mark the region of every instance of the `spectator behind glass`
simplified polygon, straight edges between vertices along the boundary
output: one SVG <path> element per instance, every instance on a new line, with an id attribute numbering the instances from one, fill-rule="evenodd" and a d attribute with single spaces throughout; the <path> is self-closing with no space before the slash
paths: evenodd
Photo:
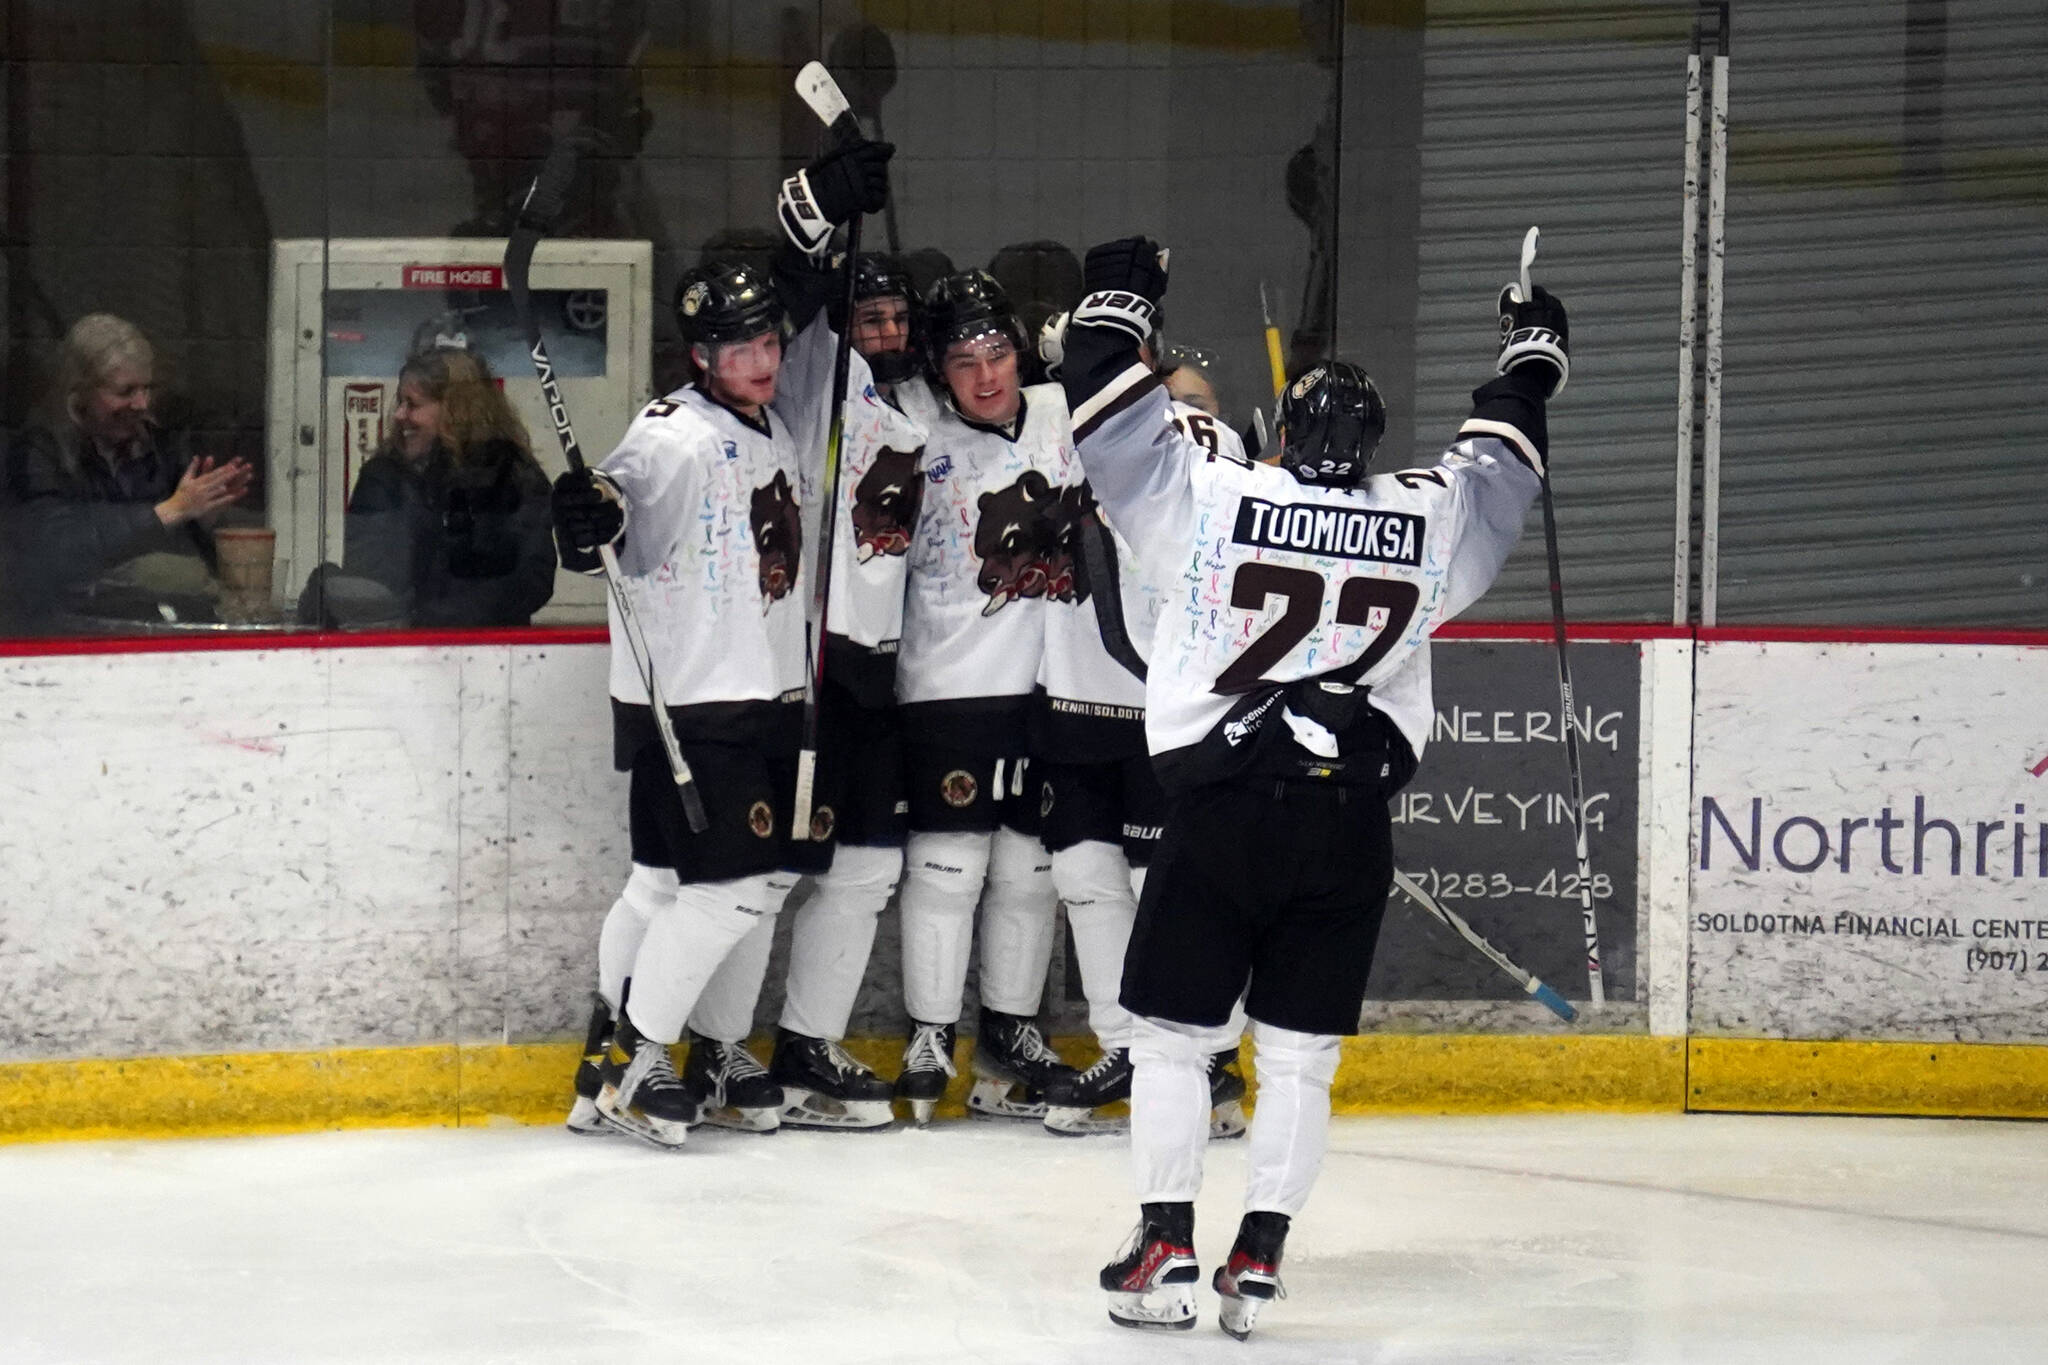
<path id="1" fill-rule="evenodd" d="M 531 453 L 527 432 L 479 358 L 462 349 L 438 349 L 414 356 L 401 370 L 391 435 L 358 474 L 345 519 L 344 575 L 378 581 L 396 598 L 405 620 L 420 627 L 524 626 L 552 594 L 556 571 L 547 480 Z"/>
<path id="2" fill-rule="evenodd" d="M 39 412 L 10 449 L 6 463 L 11 574 L 20 629 L 50 630 L 66 609 L 156 618 L 155 603 L 175 604 L 181 613 L 210 611 L 213 552 L 211 528 L 215 515 L 247 493 L 253 472 L 245 460 L 187 459 L 162 440 L 151 418 L 154 350 L 139 330 L 121 318 L 99 312 L 79 319 L 60 344 L 58 381 Z"/>

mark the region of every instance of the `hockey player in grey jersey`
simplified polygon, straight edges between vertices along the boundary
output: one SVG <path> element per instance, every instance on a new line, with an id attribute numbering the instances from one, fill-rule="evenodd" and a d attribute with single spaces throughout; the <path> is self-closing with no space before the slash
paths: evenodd
<path id="1" fill-rule="evenodd" d="M 1251 1130 L 1245 1215 L 1231 1253 L 1214 1277 L 1223 1329 L 1242 1338 L 1279 1287 L 1278 1267 L 1289 1220 L 1304 1204 L 1322 1159 L 1341 1036 L 1354 1032 L 1393 871 L 1388 797 L 1412 775 L 1430 720 L 1429 635 L 1483 594 L 1519 537 L 1546 458 L 1545 404 L 1567 378 L 1565 310 L 1543 290 L 1503 292 L 1497 377 L 1475 391 L 1473 413 L 1435 467 L 1365 476 L 1386 412 L 1365 372 L 1339 361 L 1317 366 L 1290 385 L 1279 406 L 1280 465 L 1243 465 L 1203 448 L 1176 428 L 1157 378 L 1135 355 L 1166 282 L 1156 242 L 1125 238 L 1089 252 L 1086 295 L 1069 330 L 1063 375 L 1090 484 L 1165 592 L 1147 674 L 1147 740 L 1170 804 L 1126 960 L 1121 1001 L 1134 1016 L 1132 1147 L 1142 1217 L 1126 1254 L 1100 1272 L 1113 1320 L 1125 1326 L 1184 1328 L 1194 1323 L 1193 1201 L 1200 1185 L 1209 1098 L 1205 1065 L 1241 992 L 1251 1021 L 1262 1091 Z"/>
<path id="2" fill-rule="evenodd" d="M 839 514 L 829 586 L 827 656 L 820 722 L 821 772 L 828 778 L 812 821 L 833 840 L 832 862 L 794 913 L 784 1003 L 769 1077 L 782 1091 L 781 1123 L 797 1127 L 867 1129 L 891 1124 L 893 1089 L 841 1046 L 869 958 L 880 914 L 900 880 L 907 813 L 903 781 L 903 738 L 894 696 L 896 654 L 901 633 L 906 557 L 917 513 L 924 431 L 893 404 L 894 389 L 921 369 L 911 330 L 914 289 L 905 275 L 882 257 L 864 254 L 857 262 Z M 765 918 L 735 949 L 710 981 L 691 1018 L 692 1032 L 715 1040 L 742 1040 L 751 1029 L 774 938 L 774 923 Z"/>
<path id="3" fill-rule="evenodd" d="M 954 1072 L 953 1047 L 980 901 L 982 1005 L 969 1105 L 984 1113 L 1041 1119 L 1046 1084 L 1073 1074 L 1048 1048 L 1036 1024 L 1057 921 L 1048 859 L 1037 839 L 1037 790 L 1030 780 L 1026 719 L 1042 646 L 1044 604 L 1073 593 L 1072 531 L 1082 508 L 1065 399 L 1057 385 L 1020 386 L 1018 365 L 1025 338 L 1000 286 L 983 271 L 969 271 L 937 280 L 924 300 L 925 352 L 933 382 L 902 385 L 903 407 L 928 430 L 921 506 L 911 545 L 897 688 L 910 749 L 907 770 L 910 827 L 902 892 L 904 993 L 912 1030 L 896 1092 L 926 1121 Z"/>
<path id="4" fill-rule="evenodd" d="M 677 289 L 677 319 L 700 379 L 648 405 L 600 466 L 563 475 L 554 492 L 555 531 L 565 566 L 594 572 L 600 546 L 612 545 L 644 628 L 650 664 L 711 819 L 708 830 L 690 832 L 648 709 L 649 692 L 613 614 L 611 683 L 617 763 L 631 773 L 630 814 L 633 872 L 600 937 L 600 996 L 616 1017 L 611 1039 L 597 1065 L 595 1108 L 603 1120 L 662 1147 L 680 1146 L 699 1109 L 668 1057 L 708 979 L 737 942 L 779 907 L 816 843 L 791 841 L 789 826 L 805 670 L 802 493 L 821 453 L 831 386 L 832 336 L 823 324 L 809 327 L 784 349 L 784 308 L 771 285 L 750 267 L 712 265 L 688 274 Z M 833 221 L 882 207 L 889 145 L 864 142 L 841 149 L 806 170 L 807 184 L 819 213 Z M 689 1068 L 718 1107 L 774 1114 L 781 1102 L 744 1049 L 712 1043 Z"/>

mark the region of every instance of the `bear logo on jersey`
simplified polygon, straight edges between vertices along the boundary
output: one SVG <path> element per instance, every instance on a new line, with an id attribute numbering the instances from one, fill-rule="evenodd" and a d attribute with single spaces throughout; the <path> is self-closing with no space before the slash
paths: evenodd
<path id="1" fill-rule="evenodd" d="M 921 500 L 921 484 L 915 467 L 919 451 L 906 452 L 884 447 L 878 451 L 870 468 L 855 487 L 852 520 L 856 541 L 856 562 L 864 563 L 877 556 L 903 556 L 908 551 Z"/>
<path id="2" fill-rule="evenodd" d="M 749 521 L 758 558 L 758 583 L 765 605 L 788 595 L 794 585 L 801 553 L 802 532 L 798 506 L 786 473 L 778 470 L 771 482 L 752 491 Z"/>
<path id="3" fill-rule="evenodd" d="M 989 597 L 982 615 L 992 615 L 1013 600 L 1052 596 L 1061 601 L 1074 601 L 1074 545 L 1079 519 L 1093 503 L 1080 488 L 1055 490 L 1042 472 L 1027 469 L 1012 485 L 980 495 L 973 544 L 974 555 L 981 561 L 976 583 Z"/>

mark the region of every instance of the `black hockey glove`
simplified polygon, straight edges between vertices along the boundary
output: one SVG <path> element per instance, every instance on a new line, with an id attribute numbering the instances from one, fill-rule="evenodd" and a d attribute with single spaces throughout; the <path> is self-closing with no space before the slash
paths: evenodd
<path id="1" fill-rule="evenodd" d="M 1553 397 L 1565 387 L 1569 374 L 1567 314 L 1563 303 L 1540 286 L 1532 286 L 1530 299 L 1522 300 L 1519 284 L 1512 283 L 1502 288 L 1498 304 L 1500 337 L 1496 373 L 1505 375 L 1512 371 L 1528 371 L 1542 381 L 1544 398 Z"/>
<path id="2" fill-rule="evenodd" d="M 1158 305 L 1167 289 L 1166 254 L 1155 241 L 1142 237 L 1129 237 L 1098 245 L 1088 251 L 1084 267 L 1084 296 L 1071 317 L 1074 327 L 1097 326 L 1117 327 L 1142 344 L 1151 336 Z"/>
<path id="3" fill-rule="evenodd" d="M 887 165 L 895 150 L 892 143 L 863 140 L 840 147 L 784 181 L 778 196 L 778 216 L 786 235 L 803 252 L 814 257 L 824 251 L 834 228 L 849 221 L 857 213 L 881 212 L 889 196 Z"/>
<path id="4" fill-rule="evenodd" d="M 618 544 L 624 536 L 628 517 L 626 498 L 613 480 L 598 470 L 587 469 L 563 473 L 551 486 L 551 511 L 558 551 L 563 566 L 579 573 L 592 574 L 601 572 L 600 548 Z"/>

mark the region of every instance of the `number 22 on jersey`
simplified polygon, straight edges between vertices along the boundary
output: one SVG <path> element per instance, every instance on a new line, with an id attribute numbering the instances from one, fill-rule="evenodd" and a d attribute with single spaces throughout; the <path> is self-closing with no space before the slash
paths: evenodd
<path id="1" fill-rule="evenodd" d="M 1347 577 L 1332 585 L 1324 574 L 1311 569 L 1254 561 L 1240 564 L 1231 581 L 1231 606 L 1256 613 L 1264 610 L 1270 597 L 1283 599 L 1283 613 L 1245 647 L 1242 653 L 1218 677 L 1212 690 L 1220 695 L 1246 692 L 1271 683 L 1265 672 L 1283 659 L 1322 622 L 1334 588 L 1334 624 L 1370 628 L 1374 609 L 1385 611 L 1384 623 L 1358 659 L 1326 672 L 1329 680 L 1351 683 L 1378 663 L 1402 636 L 1420 599 L 1419 589 L 1412 582 L 1366 575 Z"/>

